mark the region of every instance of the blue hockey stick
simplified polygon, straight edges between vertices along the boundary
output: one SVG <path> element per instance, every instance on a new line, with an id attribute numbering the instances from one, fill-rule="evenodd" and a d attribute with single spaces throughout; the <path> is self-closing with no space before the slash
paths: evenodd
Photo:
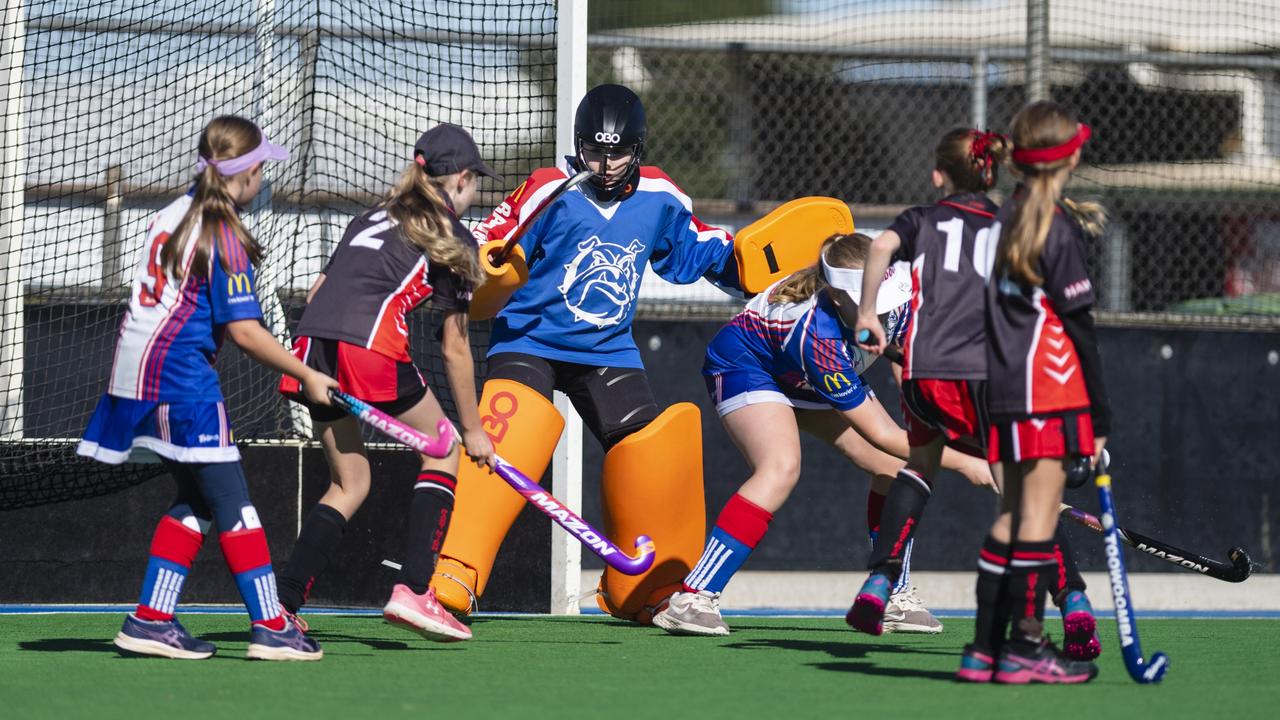
<path id="1" fill-rule="evenodd" d="M 1156 652 L 1148 662 L 1142 654 L 1129 588 L 1112 492 L 1109 471 L 1109 456 L 1104 449 L 1099 459 L 1095 483 L 1098 490 L 1104 536 L 1106 559 L 1123 659 L 1127 670 L 1133 680 L 1141 684 L 1160 683 L 1168 667 L 1168 658 L 1164 653 Z"/>

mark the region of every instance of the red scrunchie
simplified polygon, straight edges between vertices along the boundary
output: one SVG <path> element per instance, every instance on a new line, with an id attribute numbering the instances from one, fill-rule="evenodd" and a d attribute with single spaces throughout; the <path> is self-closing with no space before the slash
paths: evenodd
<path id="1" fill-rule="evenodd" d="M 1007 139 L 1003 135 L 993 132 L 985 132 L 974 130 L 971 133 L 970 159 L 973 164 L 981 169 L 981 174 L 984 180 L 990 176 L 990 172 L 994 162 L 994 158 L 991 152 L 992 146 L 997 139 Z"/>

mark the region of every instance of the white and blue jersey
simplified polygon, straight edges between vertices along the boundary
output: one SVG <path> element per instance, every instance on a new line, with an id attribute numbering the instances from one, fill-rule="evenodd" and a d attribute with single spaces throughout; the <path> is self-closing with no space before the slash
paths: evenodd
<path id="1" fill-rule="evenodd" d="M 234 231 L 224 225 L 216 232 L 207 273 L 192 272 L 200 225 L 194 222 L 182 260 L 184 275 L 180 281 L 163 270 L 160 252 L 191 206 L 192 197 L 185 194 L 159 212 L 151 224 L 131 286 L 130 305 L 120 328 L 108 387 L 90 422 L 77 452 L 110 463 L 126 462 L 133 447 L 142 447 L 179 462 L 216 462 L 237 460 L 239 456 L 231 435 L 214 363 L 226 323 L 240 320 L 258 320 L 263 316 L 256 294 L 254 268 Z"/>
<path id="2" fill-rule="evenodd" d="M 838 312 L 825 293 L 820 292 L 801 302 L 769 302 L 782 280 L 755 296 L 738 315 L 719 331 L 707 349 L 702 375 L 720 416 L 750 404 L 773 402 L 803 409 L 835 409 L 845 411 L 858 407 L 872 393 L 860 377 L 877 357 L 858 348 L 851 331 L 839 320 Z M 884 320 L 888 342 L 898 341 L 908 325 L 909 304 L 905 304 L 887 314 Z"/>
<path id="3" fill-rule="evenodd" d="M 690 199 L 658 167 L 641 167 L 635 192 L 623 200 L 599 203 L 590 193 L 576 187 L 547 209 L 519 241 L 529 266 L 529 281 L 513 295 L 493 323 L 489 354 L 515 352 L 584 365 L 639 368 L 643 366 L 630 330 L 645 266 L 674 284 L 689 284 L 704 276 L 729 287 L 738 286 L 731 236 L 724 230 L 703 224 L 692 215 Z M 473 235 L 481 242 L 509 237 L 553 190 L 571 174 L 567 165 L 537 170 L 476 228 Z"/>

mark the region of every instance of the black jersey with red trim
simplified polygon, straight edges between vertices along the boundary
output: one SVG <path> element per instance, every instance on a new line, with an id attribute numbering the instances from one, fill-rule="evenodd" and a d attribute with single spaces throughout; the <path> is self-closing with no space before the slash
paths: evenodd
<path id="1" fill-rule="evenodd" d="M 298 336 L 335 339 L 363 347 L 403 362 L 410 362 L 406 314 L 430 298 L 437 309 L 466 312 L 469 305 L 470 289 L 465 282 L 447 268 L 431 262 L 423 251 L 406 240 L 384 209 L 374 208 L 352 220 L 324 270 L 325 279 L 307 306 L 296 330 Z M 470 231 L 451 215 L 454 234 L 468 247 L 473 247 Z"/>
<path id="2" fill-rule="evenodd" d="M 1063 323 L 1062 317 L 1088 308 L 1096 300 L 1087 268 L 1082 228 L 1059 206 L 1056 210 L 1039 260 L 1038 271 L 1044 282 L 1037 286 L 1025 286 L 1003 274 L 992 276 L 987 289 L 988 370 L 988 407 L 993 418 L 1006 419 L 1048 415 L 1064 411 L 1088 408 L 1091 404 L 1080 355 Z M 992 229 L 993 242 L 998 242 L 1001 231 L 1010 226 L 1018 195 L 1002 206 Z"/>
<path id="3" fill-rule="evenodd" d="M 895 259 L 910 262 L 912 278 L 911 322 L 904 339 L 903 379 L 924 378 L 978 380 L 986 378 L 986 368 L 984 287 L 994 247 L 990 229 L 998 210 L 997 206 L 983 193 L 956 193 L 932 205 L 911 208 L 898 216 L 889 229 L 897 233 L 901 240 Z"/>

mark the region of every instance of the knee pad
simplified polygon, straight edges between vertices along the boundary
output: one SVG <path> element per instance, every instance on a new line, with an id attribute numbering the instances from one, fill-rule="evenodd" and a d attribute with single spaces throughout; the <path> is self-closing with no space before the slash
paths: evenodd
<path id="1" fill-rule="evenodd" d="M 495 474 L 464 459 L 459 468 L 455 502 L 451 522 L 431 584 L 440 602 L 454 613 L 468 614 L 485 590 L 498 549 L 525 502 L 523 497 Z M 564 427 L 564 421 L 552 403 L 531 388 L 511 380 L 492 380 L 485 383 L 480 405 L 483 425 L 499 455 L 536 481 L 543 476 Z"/>
<path id="2" fill-rule="evenodd" d="M 608 567 L 602 576 L 597 600 L 601 608 L 613 616 L 648 624 L 654 611 L 675 591 L 702 554 L 706 531 L 706 515 L 703 484 L 700 415 L 697 406 L 684 402 L 666 409 L 650 424 L 619 442 L 606 454 L 602 482 L 602 501 L 606 533 L 624 548 L 639 534 L 649 535 L 654 541 L 656 556 L 650 571 L 638 576 L 628 576 Z"/>

